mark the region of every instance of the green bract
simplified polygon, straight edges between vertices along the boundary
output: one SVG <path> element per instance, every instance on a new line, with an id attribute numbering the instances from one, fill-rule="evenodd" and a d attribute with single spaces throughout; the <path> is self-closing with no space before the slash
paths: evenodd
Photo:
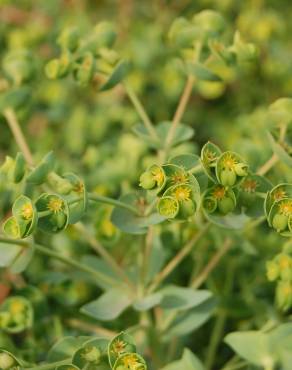
<path id="1" fill-rule="evenodd" d="M 67 227 L 69 220 L 69 209 L 67 201 L 58 195 L 52 194 L 44 193 L 37 199 L 35 205 L 37 210 L 40 214 L 38 225 L 39 228 L 44 231 L 50 233 L 56 233 L 62 230 Z"/>
<path id="2" fill-rule="evenodd" d="M 108 346 L 108 355 L 111 367 L 113 367 L 120 356 L 126 353 L 136 353 L 136 346 L 134 341 L 132 337 L 126 333 L 122 332 L 115 337 L 111 340 Z"/>
<path id="3" fill-rule="evenodd" d="M 221 154 L 218 159 L 216 163 L 216 168 L 215 168 L 217 180 L 219 183 L 226 187 L 232 187 L 238 185 L 242 180 L 248 173 L 248 166 L 239 155 L 233 152 L 228 151 Z"/>
<path id="4" fill-rule="evenodd" d="M 13 216 L 8 219 L 3 225 L 3 229 L 6 234 L 14 238 L 25 238 L 34 232 L 37 225 L 38 219 L 38 214 L 35 206 L 31 200 L 28 197 L 21 195 L 15 201 L 12 208 L 12 212 Z"/>
<path id="5" fill-rule="evenodd" d="M 10 333 L 18 333 L 24 331 L 32 326 L 33 318 L 33 312 L 32 307 L 29 301 L 23 297 L 19 296 L 13 296 L 8 298 L 4 301 L 0 307 L 0 328 L 4 331 Z"/>

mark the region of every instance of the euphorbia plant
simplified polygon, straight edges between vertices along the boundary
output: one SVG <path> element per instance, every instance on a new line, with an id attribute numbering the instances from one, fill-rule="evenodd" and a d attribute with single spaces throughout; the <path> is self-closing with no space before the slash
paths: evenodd
<path id="1" fill-rule="evenodd" d="M 292 184 L 286 183 L 272 184 L 264 175 L 280 160 L 291 165 L 291 142 L 292 101 L 288 98 L 278 100 L 267 109 L 266 118 L 269 129 L 268 137 L 274 150 L 273 157 L 257 170 L 240 154 L 209 141 L 202 146 L 200 156 L 193 153 L 177 153 L 178 147 L 192 139 L 195 130 L 181 122 L 194 86 L 203 96 L 208 91 L 218 97 L 230 82 L 222 71 L 231 71 L 235 75 L 243 70 L 247 74 L 257 60 L 258 50 L 253 44 L 244 42 L 238 31 L 230 38 L 223 16 L 214 11 L 204 10 L 190 19 L 180 18 L 174 21 L 169 33 L 170 48 L 178 58 L 178 66 L 186 76 L 186 83 L 173 118 L 156 124 L 152 122 L 131 85 L 131 64 L 117 52 L 114 46 L 116 35 L 111 23 L 101 22 L 86 34 L 75 28 L 65 29 L 58 38 L 60 53 L 46 64 L 44 70 L 47 77 L 53 80 L 72 79 L 83 87 L 91 88 L 99 94 L 118 85 L 130 99 L 141 121 L 132 130 L 152 154 L 145 165 L 131 192 L 123 192 L 119 198 L 113 198 L 94 190 L 89 191 L 86 181 L 71 168 L 67 171 L 63 170 L 62 159 L 50 151 L 39 161 L 35 160 L 18 123 L 17 115 L 27 96 L 27 84 L 34 79 L 33 57 L 26 51 L 6 55 L 3 60 L 3 89 L 0 104 L 2 112 L 20 149 L 15 158 L 7 157 L 0 170 L 1 179 L 15 187 L 16 195 L 9 214 L 3 221 L 3 233 L 0 237 L 1 265 L 16 273 L 23 273 L 36 253 L 58 260 L 72 268 L 72 273 L 81 273 L 80 279 L 103 291 L 96 299 L 89 301 L 85 291 L 85 300 L 69 277 L 53 275 L 41 285 L 45 292 L 56 289 L 58 299 L 79 304 L 81 313 L 97 321 L 111 321 L 116 319 L 126 310 L 131 310 L 136 324 L 120 334 L 110 332 L 114 339 L 99 337 L 64 337 L 53 346 L 43 364 L 38 365 L 29 356 L 21 358 L 4 347 L 0 353 L 0 367 L 4 369 L 85 369 L 144 370 L 148 368 L 143 357 L 137 353 L 135 343 L 130 333 L 136 334 L 150 368 L 179 369 L 202 369 L 202 364 L 190 351 L 185 350 L 182 359 L 168 365 L 154 356 L 155 346 L 162 347 L 174 337 L 184 336 L 205 323 L 215 310 L 216 301 L 210 289 L 199 289 L 222 258 L 245 232 L 267 220 L 269 226 L 284 237 L 292 237 Z M 110 220 L 101 226 L 109 239 L 114 233 L 135 234 L 136 249 L 142 249 L 135 262 L 133 254 L 122 267 L 112 254 L 93 234 L 90 227 L 92 214 L 90 203 L 113 206 Z M 264 349 L 278 340 L 286 341 L 285 324 L 265 332 L 244 333 L 238 341 L 238 333 L 230 333 L 225 340 L 241 356 L 252 363 L 271 370 L 278 364 L 284 367 L 285 357 L 276 347 L 266 357 L 254 356 L 253 349 L 245 346 L 250 339 L 255 347 L 264 336 Z M 25 290 L 6 299 L 0 308 L 0 327 L 6 333 L 20 333 L 33 327 L 34 315 L 39 310 L 37 298 L 31 304 L 29 298 L 38 296 L 39 292 Z M 199 243 L 213 236 L 220 228 L 226 229 L 225 238 L 215 254 L 190 280 L 188 287 L 166 281 Z M 280 254 L 267 264 L 268 280 L 278 280 L 276 302 L 283 312 L 292 306 L 291 247 L 288 243 Z M 89 255 L 80 256 L 80 260 L 60 252 L 50 246 L 51 240 L 62 232 L 67 233 L 74 240 L 79 237 L 85 240 L 99 256 Z M 166 229 L 173 230 L 173 237 L 179 240 L 179 248 L 166 260 L 160 241 Z M 205 367 L 212 368 L 214 359 L 210 356 Z"/>

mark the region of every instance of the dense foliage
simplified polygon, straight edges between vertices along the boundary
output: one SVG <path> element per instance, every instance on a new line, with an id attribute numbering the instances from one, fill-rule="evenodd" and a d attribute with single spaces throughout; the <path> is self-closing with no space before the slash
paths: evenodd
<path id="1" fill-rule="evenodd" d="M 0 237 L 0 369 L 117 370 L 225 370 L 239 369 L 292 370 L 291 324 L 292 294 L 292 111 L 290 59 L 291 4 L 287 1 L 230 1 L 226 0 L 174 1 L 57 1 L 0 1 L 0 196 L 2 227 Z"/>

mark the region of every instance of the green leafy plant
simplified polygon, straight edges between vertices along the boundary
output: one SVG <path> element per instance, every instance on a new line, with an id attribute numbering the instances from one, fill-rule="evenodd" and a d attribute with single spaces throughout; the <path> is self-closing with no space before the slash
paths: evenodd
<path id="1" fill-rule="evenodd" d="M 169 31 L 159 29 L 167 44 L 164 48 L 169 70 L 180 84 L 173 98 L 170 91 L 164 107 L 160 107 L 154 90 L 164 83 L 159 71 L 153 77 L 139 58 L 133 50 L 119 44 L 119 34 L 112 23 L 102 21 L 93 26 L 81 21 L 67 27 L 62 24 L 56 42 L 46 38 L 46 28 L 23 29 L 21 38 L 14 28 L 3 47 L 0 84 L 0 116 L 19 149 L 11 145 L 16 154 L 4 157 L 0 170 L 2 230 L 0 237 L 0 266 L 11 294 L 4 294 L 0 309 L 0 369 L 8 369 L 171 370 L 251 369 L 258 367 L 268 370 L 288 370 L 291 365 L 291 325 L 288 314 L 292 307 L 292 186 L 291 167 L 292 98 L 279 98 L 252 114 L 238 116 L 239 123 L 231 134 L 216 125 L 203 133 L 187 121 L 187 107 L 193 96 L 212 103 L 197 115 L 202 119 L 215 100 L 220 118 L 225 95 L 237 85 L 260 74 L 261 50 L 255 43 L 244 40 L 241 29 L 246 30 L 238 20 L 239 30 L 233 30 L 219 11 L 203 10 L 187 17 L 177 17 L 170 10 Z M 26 137 L 30 133 L 22 126 L 34 112 L 39 112 L 32 128 L 43 125 L 46 138 L 30 142 Z M 193 346 L 189 336 L 206 329 L 212 331 L 206 351 L 204 340 Z M 147 113 L 135 90 L 141 90 L 154 107 Z M 253 140 L 252 121 L 261 130 L 259 150 Z M 220 356 L 217 351 L 223 337 L 229 348 Z M 276 244 L 284 248 L 260 254 L 261 245 L 267 249 Z M 274 22 L 268 17 L 262 29 L 272 31 Z M 275 305 L 267 303 L 274 293 L 270 282 L 276 282 Z M 39 48 L 45 44 L 51 48 L 44 58 Z M 256 293 L 250 288 L 252 278 L 260 287 Z M 232 134 L 244 137 L 237 140 L 221 139 Z M 183 78 L 185 85 L 174 109 Z M 258 261 L 266 263 L 266 273 L 257 265 Z M 246 97 L 236 98 L 240 109 Z M 211 254 L 203 249 L 209 245 L 216 251 Z M 230 328 L 224 330 L 227 317 L 231 318 Z M 129 99 L 134 109 L 128 107 L 125 98 Z M 230 359 L 230 348 L 237 354 Z M 266 156 L 270 147 L 273 151 L 270 157 Z M 157 49 L 163 44 L 160 37 Z M 70 122 L 63 130 L 63 122 Z"/>

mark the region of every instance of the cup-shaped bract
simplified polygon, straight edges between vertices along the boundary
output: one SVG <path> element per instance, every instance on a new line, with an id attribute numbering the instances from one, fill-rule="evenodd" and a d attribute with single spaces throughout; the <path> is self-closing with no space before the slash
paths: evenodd
<path id="1" fill-rule="evenodd" d="M 216 145 L 210 142 L 207 142 L 203 147 L 201 151 L 201 162 L 205 171 L 207 175 L 213 182 L 217 182 L 216 175 L 216 163 L 222 152 L 221 151 Z"/>
<path id="2" fill-rule="evenodd" d="M 136 346 L 133 338 L 128 334 L 124 332 L 121 332 L 121 333 L 114 337 L 110 342 L 108 346 L 108 353 L 109 361 L 112 368 L 120 356 L 126 353 L 136 353 Z"/>
<path id="3" fill-rule="evenodd" d="M 186 220 L 190 217 L 193 216 L 196 211 L 199 207 L 200 199 L 200 189 L 199 185 L 197 181 L 193 175 L 188 175 L 188 183 L 183 183 L 170 186 L 165 192 L 162 197 L 161 200 L 165 198 L 165 197 L 169 197 L 175 199 L 178 203 L 179 208 L 175 218 L 181 220 Z"/>
<path id="4" fill-rule="evenodd" d="M 242 158 L 236 153 L 228 151 L 221 154 L 217 161 L 216 166 L 216 173 L 217 181 L 221 184 L 226 187 L 233 187 L 239 184 L 248 174 L 248 166 Z"/>
<path id="5" fill-rule="evenodd" d="M 33 58 L 29 51 L 20 49 L 21 50 L 15 50 L 11 51 L 4 56 L 2 63 L 3 70 L 6 76 L 17 86 L 21 85 L 21 84 L 29 81 L 32 77 L 34 73 L 34 63 Z"/>
<path id="6" fill-rule="evenodd" d="M 219 184 L 218 184 L 206 190 L 203 197 L 202 203 L 203 209 L 207 215 L 212 214 L 219 215 L 223 216 L 230 213 L 235 210 L 236 204 L 236 198 L 235 194 L 232 189 L 225 187 Z"/>
<path id="7" fill-rule="evenodd" d="M 158 213 L 162 216 L 168 219 L 173 219 L 178 215 L 179 209 L 179 204 L 175 197 L 169 196 L 163 196 L 163 197 L 159 199 L 157 206 Z"/>
<path id="8" fill-rule="evenodd" d="M 147 366 L 145 361 L 141 356 L 136 353 L 125 353 L 119 357 L 116 361 L 114 365 L 113 370 L 147 370 Z"/>
<path id="9" fill-rule="evenodd" d="M 29 301 L 25 298 L 21 296 L 11 296 L 4 301 L 0 307 L 0 329 L 8 333 L 18 333 L 31 327 L 33 320 L 33 310 L 31 305 Z"/>
<path id="10" fill-rule="evenodd" d="M 69 218 L 68 216 L 69 214 L 68 204 L 66 200 L 57 194 L 42 193 L 35 203 L 37 211 L 39 212 L 39 219 L 38 226 L 42 231 L 50 233 L 57 233 L 67 227 Z"/>
<path id="11" fill-rule="evenodd" d="M 292 184 L 286 183 L 280 183 L 267 192 L 265 199 L 264 206 L 266 217 L 269 218 L 269 215 L 272 207 L 275 202 L 288 198 L 292 198 Z"/>
<path id="12" fill-rule="evenodd" d="M 154 190 L 158 193 L 159 193 L 165 188 L 167 177 L 166 179 L 166 174 L 163 167 L 155 164 L 151 166 L 140 176 L 140 186 L 146 190 Z"/>
<path id="13" fill-rule="evenodd" d="M 85 368 L 89 370 L 93 370 L 99 368 L 99 365 L 102 369 L 108 362 L 107 348 L 108 346 L 108 340 L 103 338 L 95 338 L 87 341 L 82 345 L 82 347 L 77 350 L 73 356 L 72 363 L 76 366 L 81 369 Z"/>
<path id="14" fill-rule="evenodd" d="M 226 27 L 226 23 L 224 19 L 221 15 L 221 14 L 213 10 L 206 9 L 193 16 L 192 23 L 196 26 L 197 26 L 200 31 L 202 39 L 205 40 L 209 40 L 207 39 L 217 37 L 219 36 L 225 31 Z"/>
<path id="15" fill-rule="evenodd" d="M 31 199 L 21 194 L 15 201 L 12 208 L 12 216 L 4 223 L 3 228 L 4 232 L 11 237 L 16 238 L 25 238 L 32 234 L 36 227 L 38 222 L 38 215 L 37 210 Z"/>
<path id="16" fill-rule="evenodd" d="M 67 201 L 69 212 L 69 221 L 68 219 L 69 224 L 73 224 L 77 222 L 82 218 L 85 213 L 87 209 L 88 203 L 88 197 L 87 192 L 84 181 L 79 177 L 73 173 L 67 173 L 63 175 L 63 178 L 71 184 L 71 190 L 69 194 L 67 194 L 65 198 Z"/>
<path id="17" fill-rule="evenodd" d="M 269 213 L 268 217 L 268 221 L 269 225 L 284 236 L 291 236 L 292 234 L 292 227 L 291 229 L 292 223 L 291 221 L 292 217 L 292 198 L 285 198 L 278 201 L 274 202 Z"/>

